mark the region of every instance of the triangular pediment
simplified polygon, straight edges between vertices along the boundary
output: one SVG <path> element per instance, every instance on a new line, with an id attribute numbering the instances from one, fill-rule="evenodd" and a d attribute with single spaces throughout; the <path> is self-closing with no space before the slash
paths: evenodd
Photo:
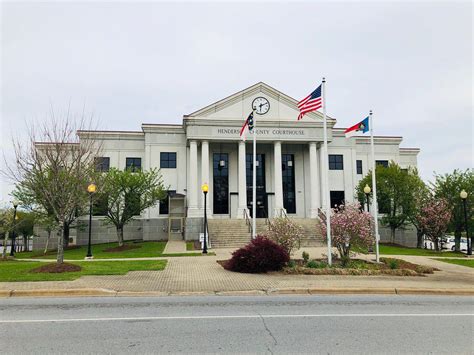
<path id="1" fill-rule="evenodd" d="M 262 97 L 268 100 L 270 108 L 264 115 L 257 115 L 257 119 L 263 119 L 271 121 L 296 121 L 299 113 L 297 105 L 298 101 L 291 97 L 262 82 L 259 82 L 247 88 L 222 99 L 190 114 L 185 116 L 185 118 L 191 118 L 216 119 L 223 120 L 227 119 L 232 120 L 238 119 L 240 120 L 248 116 L 252 109 L 252 103 L 257 97 Z M 303 119 L 305 121 L 322 121 L 323 117 L 322 113 L 318 112 L 307 113 Z"/>

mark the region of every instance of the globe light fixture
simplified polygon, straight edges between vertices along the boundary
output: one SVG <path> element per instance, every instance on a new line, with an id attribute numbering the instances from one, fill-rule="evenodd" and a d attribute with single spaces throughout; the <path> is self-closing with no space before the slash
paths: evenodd
<path id="1" fill-rule="evenodd" d="M 460 195 L 461 199 L 466 200 L 468 195 L 466 191 L 463 189 L 460 193 Z"/>
<path id="2" fill-rule="evenodd" d="M 94 183 L 90 183 L 87 188 L 87 191 L 92 194 L 93 193 L 95 193 L 97 188 L 97 187 Z"/>

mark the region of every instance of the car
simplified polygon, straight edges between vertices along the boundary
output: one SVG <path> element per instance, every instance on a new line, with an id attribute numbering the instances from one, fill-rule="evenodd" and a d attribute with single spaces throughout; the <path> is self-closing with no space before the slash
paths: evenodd
<path id="1" fill-rule="evenodd" d="M 449 240 L 445 243 L 445 247 L 443 248 L 453 251 L 455 250 L 455 239 L 456 238 L 452 237 L 448 239 Z M 461 238 L 460 245 L 460 250 L 462 251 L 466 251 L 467 249 L 467 238 Z"/>

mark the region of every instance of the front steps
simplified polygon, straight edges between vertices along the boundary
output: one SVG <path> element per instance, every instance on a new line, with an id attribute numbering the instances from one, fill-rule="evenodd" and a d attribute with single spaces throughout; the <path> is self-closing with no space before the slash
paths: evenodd
<path id="1" fill-rule="evenodd" d="M 211 243 L 212 248 L 238 248 L 243 246 L 250 242 L 251 238 L 251 234 L 245 220 L 243 219 L 208 219 L 208 226 Z M 295 217 L 294 221 L 303 227 L 304 233 L 301 243 L 301 247 L 314 247 L 323 246 L 323 239 L 317 225 L 317 219 L 296 219 Z M 267 233 L 268 227 L 265 219 L 256 219 L 257 234 L 265 235 Z"/>

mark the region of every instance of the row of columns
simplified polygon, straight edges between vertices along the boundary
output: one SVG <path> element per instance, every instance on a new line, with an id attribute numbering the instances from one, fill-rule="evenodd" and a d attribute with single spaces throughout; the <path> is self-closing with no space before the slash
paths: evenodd
<path id="1" fill-rule="evenodd" d="M 316 218 L 320 207 L 320 182 L 323 183 L 325 179 L 320 179 L 318 161 L 322 161 L 322 149 L 319 149 L 319 156 L 316 142 L 309 142 L 310 175 L 310 218 Z M 199 191 L 198 180 L 198 160 L 197 141 L 191 139 L 190 144 L 190 169 L 188 187 L 187 193 L 188 197 L 188 217 L 201 217 L 202 213 L 198 207 L 198 195 Z M 247 209 L 247 193 L 246 170 L 246 143 L 240 140 L 238 150 L 238 218 L 244 218 L 244 214 Z M 275 207 L 274 216 L 280 216 L 284 210 L 283 197 L 281 142 L 277 140 L 274 144 L 274 165 Z M 201 183 L 209 183 L 209 141 L 201 141 Z M 321 191 L 325 191 L 326 187 L 321 185 Z M 323 194 L 323 205 L 325 205 L 325 194 Z M 211 215 L 209 206 L 207 206 L 208 210 L 208 215 Z"/>

